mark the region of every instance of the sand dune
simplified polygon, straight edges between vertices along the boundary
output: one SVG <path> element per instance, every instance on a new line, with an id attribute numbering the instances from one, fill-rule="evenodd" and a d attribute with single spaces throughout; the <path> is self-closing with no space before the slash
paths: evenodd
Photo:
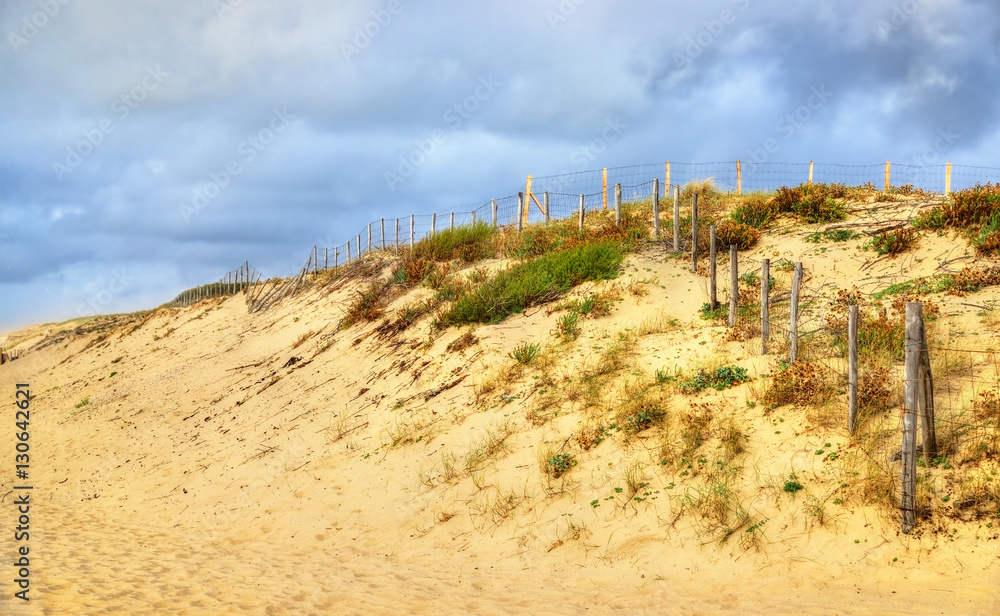
<path id="1" fill-rule="evenodd" d="M 766 522 L 753 545 L 741 541 L 745 527 L 731 541 L 718 542 L 695 516 L 679 514 L 696 480 L 658 468 L 651 436 L 575 451 L 580 463 L 558 481 L 543 474 L 538 459 L 545 447 L 566 447 L 581 420 L 572 410 L 535 422 L 529 412 L 540 395 L 530 370 L 477 402 L 475 392 L 517 344 L 531 340 L 559 350 L 553 371 L 571 376 L 595 360 L 621 331 L 667 311 L 680 325 L 638 337 L 630 369 L 649 372 L 663 366 L 691 366 L 723 353 L 759 376 L 773 358 L 759 356 L 752 342 L 724 342 L 725 328 L 697 319 L 706 283 L 657 247 L 631 256 L 620 280 L 577 289 L 575 296 L 616 285 L 623 298 L 611 316 L 584 321 L 581 338 L 565 345 L 550 334 L 556 318 L 543 307 L 475 331 L 479 343 L 459 352 L 445 350 L 464 330 L 429 338 L 426 321 L 395 338 L 379 339 L 372 323 L 338 331 L 337 323 L 360 281 L 336 290 L 316 283 L 262 315 L 247 315 L 242 296 L 154 313 L 146 319 L 41 344 L 0 370 L 0 394 L 13 400 L 14 382 L 30 382 L 32 390 L 32 602 L 14 600 L 9 565 L 1 583 L 0 612 L 7 614 L 988 614 L 1000 613 L 1000 555 L 995 523 L 953 521 L 953 535 L 924 524 L 924 532 L 901 536 L 894 513 L 858 504 L 830 505 L 823 523 L 804 510 L 808 497 L 836 489 L 835 464 L 813 453 L 826 444 L 845 452 L 851 442 L 843 425 L 823 426 L 791 407 L 771 416 L 746 405 L 748 385 L 690 399 L 720 405 L 744 425 L 749 443 L 740 484 L 745 503 Z M 870 286 L 934 271 L 938 254 L 954 254 L 956 243 L 947 237 L 926 239 L 906 258 L 877 261 L 851 244 L 822 251 L 794 233 L 767 238 L 745 258 L 802 259 L 815 289 L 830 281 L 857 281 Z M 458 462 L 501 428 L 510 431 L 497 451 L 470 472 L 446 469 L 449 454 Z M 804 479 L 805 491 L 792 497 L 767 485 L 792 467 Z M 625 472 L 640 468 L 649 497 L 624 498 L 619 491 Z M 13 454 L 0 455 L 3 503 L 11 501 Z M 946 317 L 958 327 L 977 312 L 954 301 Z M 3 554 L 13 554 L 11 515 L 3 516 Z M 963 302 L 979 304 L 998 298 L 992 287 Z M 4 452 L 13 452 L 12 430 L 2 438 Z"/>

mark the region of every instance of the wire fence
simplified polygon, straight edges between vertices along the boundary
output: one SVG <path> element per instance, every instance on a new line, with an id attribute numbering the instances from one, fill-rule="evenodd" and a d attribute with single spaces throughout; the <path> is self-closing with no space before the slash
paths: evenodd
<path id="1" fill-rule="evenodd" d="M 228 272 L 215 282 L 202 285 L 184 291 L 165 305 L 169 307 L 187 307 L 204 299 L 235 295 L 250 287 L 261 284 L 262 274 L 246 261 L 241 266 Z"/>
<path id="2" fill-rule="evenodd" d="M 1000 350 L 956 348 L 948 327 L 934 328 L 935 303 L 925 299 L 932 315 L 930 335 L 925 334 L 922 310 L 917 312 L 921 359 L 909 366 L 911 327 L 908 302 L 898 297 L 888 309 L 849 295 L 831 299 L 829 283 L 806 281 L 794 293 L 794 264 L 783 260 L 768 264 L 768 292 L 764 293 L 764 263 L 737 259 L 738 286 L 735 295 L 728 284 L 724 291 L 727 300 L 737 297 L 738 316 L 728 324 L 727 339 L 742 341 L 775 359 L 757 393 L 767 412 L 789 403 L 805 409 L 809 423 L 851 432 L 851 446 L 860 458 L 847 468 L 838 498 L 846 500 L 852 489 L 870 499 L 875 495 L 902 512 L 904 532 L 910 532 L 917 520 L 939 515 L 965 520 L 1000 517 L 1000 482 L 994 460 L 1000 459 Z M 724 261 L 717 274 L 729 281 L 732 262 Z M 841 456 L 828 445 L 816 455 Z M 851 325 L 851 304 L 857 306 L 858 319 Z M 722 309 L 731 303 L 717 299 Z"/>
<path id="3" fill-rule="evenodd" d="M 334 246 L 312 246 L 304 267 L 296 276 L 342 267 L 363 257 L 373 251 L 402 250 L 441 230 L 481 222 L 495 226 L 520 226 L 579 215 L 581 194 L 586 212 L 613 208 L 615 185 L 620 185 L 624 203 L 651 199 L 655 177 L 661 199 L 689 182 L 711 178 L 717 190 L 740 194 L 753 191 L 772 191 L 784 186 L 817 183 L 869 186 L 881 190 L 908 185 L 933 194 L 943 194 L 989 182 L 1000 181 L 1000 168 L 945 164 L 921 166 L 885 163 L 862 165 L 845 165 L 822 163 L 761 163 L 737 160 L 705 163 L 668 162 L 589 170 L 550 176 L 527 176 L 522 191 L 445 213 L 417 214 L 399 218 L 381 218 L 371 222 L 341 244 Z M 182 293 L 170 305 L 185 305 L 209 294 L 222 295 L 233 291 L 222 284 L 231 273 L 218 282 Z"/>

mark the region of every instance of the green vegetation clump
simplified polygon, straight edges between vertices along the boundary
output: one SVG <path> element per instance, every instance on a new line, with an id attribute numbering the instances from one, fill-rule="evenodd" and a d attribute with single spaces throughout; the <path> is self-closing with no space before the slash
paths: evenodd
<path id="1" fill-rule="evenodd" d="M 951 228 L 964 231 L 979 255 L 1000 253 L 1000 183 L 994 184 L 988 182 L 984 185 L 978 185 L 952 193 L 948 202 L 921 213 L 912 223 L 916 229 L 938 229 Z"/>
<path id="2" fill-rule="evenodd" d="M 783 491 L 794 495 L 798 491 L 804 489 L 804 486 L 798 481 L 793 473 L 785 482 L 783 487 Z"/>
<path id="3" fill-rule="evenodd" d="M 720 302 L 714 310 L 711 307 L 710 303 L 706 302 L 701 306 L 699 318 L 706 320 L 722 320 L 728 318 L 728 305 Z"/>
<path id="4" fill-rule="evenodd" d="M 445 325 L 461 325 L 475 323 L 496 323 L 533 305 L 556 299 L 571 288 L 583 282 L 612 279 L 617 276 L 624 258 L 624 252 L 620 243 L 613 241 L 603 241 L 549 254 L 518 264 L 475 287 L 458 299 L 442 317 L 441 322 Z"/>
<path id="5" fill-rule="evenodd" d="M 411 258 L 415 260 L 435 261 L 435 262 L 456 260 L 466 263 L 472 263 L 495 256 L 496 250 L 497 231 L 487 223 L 480 221 L 472 225 L 465 225 L 442 230 L 422 239 L 414 245 Z"/>
<path id="6" fill-rule="evenodd" d="M 690 380 L 680 382 L 679 387 L 684 393 L 695 393 L 711 387 L 719 391 L 746 382 L 750 380 L 746 369 L 736 365 L 721 366 L 712 372 L 702 370 Z"/>
<path id="7" fill-rule="evenodd" d="M 782 213 L 790 213 L 807 223 L 821 223 L 837 221 L 845 219 L 847 215 L 846 206 L 839 200 L 847 196 L 847 189 L 843 185 L 809 184 L 803 184 L 794 188 L 783 187 L 779 188 L 774 198 L 778 211 Z"/>
<path id="8" fill-rule="evenodd" d="M 723 250 L 727 249 L 730 245 L 736 245 L 739 251 L 746 250 L 754 246 L 759 240 L 761 236 L 760 231 L 754 226 L 736 221 L 732 220 L 724 220 L 716 228 L 716 234 L 719 245 Z"/>
<path id="9" fill-rule="evenodd" d="M 616 224 L 614 216 L 604 212 L 591 212 L 586 216 L 597 219 L 596 224 L 588 224 L 580 231 L 577 217 L 572 217 L 552 222 L 546 225 L 536 225 L 526 228 L 520 233 L 508 229 L 499 239 L 498 244 L 500 253 L 506 256 L 524 260 L 578 247 L 582 245 L 611 241 L 617 241 L 626 252 L 633 249 L 649 235 L 649 221 L 643 218 L 642 209 L 638 204 L 629 203 L 622 206 L 620 225 Z"/>
<path id="10" fill-rule="evenodd" d="M 566 453 L 561 453 L 553 456 L 546 461 L 546 471 L 554 478 L 558 478 L 565 474 L 577 463 L 572 454 Z"/>
<path id="11" fill-rule="evenodd" d="M 759 230 L 767 228 L 777 217 L 780 213 L 778 205 L 769 195 L 762 193 L 751 193 L 743 197 L 743 203 L 731 211 L 730 217 L 733 221 L 741 225 L 752 227 Z"/>
<path id="12" fill-rule="evenodd" d="M 804 241 L 812 243 L 819 243 L 823 241 L 840 242 L 852 240 L 861 237 L 859 234 L 848 229 L 831 230 L 816 232 L 810 234 L 805 237 Z"/>
<path id="13" fill-rule="evenodd" d="M 515 360 L 518 364 L 525 365 L 530 364 L 537 356 L 540 350 L 540 345 L 536 343 L 523 343 L 510 352 L 510 357 Z"/>
<path id="14" fill-rule="evenodd" d="M 884 231 L 876 235 L 872 239 L 867 245 L 880 256 L 894 256 L 900 254 L 909 250 L 915 246 L 917 238 L 916 230 L 910 227 L 905 227 L 898 229 Z"/>

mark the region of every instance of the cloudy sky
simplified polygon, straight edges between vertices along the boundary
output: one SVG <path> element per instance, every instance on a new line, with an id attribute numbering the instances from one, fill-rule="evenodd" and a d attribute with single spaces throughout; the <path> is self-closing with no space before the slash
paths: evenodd
<path id="1" fill-rule="evenodd" d="M 154 307 L 185 288 L 216 279 L 245 260 L 267 275 L 289 275 L 302 266 L 312 244 L 342 244 L 375 218 L 458 210 L 517 192 L 526 178 L 610 167 L 678 162 L 746 161 L 875 164 L 888 160 L 915 165 L 957 164 L 1000 168 L 997 158 L 1000 5 L 991 1 L 931 0 L 750 0 L 680 1 L 508 0 L 504 3 L 398 0 L 3 0 L 0 9 L 0 332 L 35 322 Z"/>

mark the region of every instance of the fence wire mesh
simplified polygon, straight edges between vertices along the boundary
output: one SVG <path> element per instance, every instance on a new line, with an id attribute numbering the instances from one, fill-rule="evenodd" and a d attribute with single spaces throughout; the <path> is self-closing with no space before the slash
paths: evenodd
<path id="1" fill-rule="evenodd" d="M 527 224 L 544 222 L 546 201 L 550 221 L 578 216 L 582 194 L 586 212 L 614 207 L 615 184 L 621 185 L 623 203 L 648 202 L 652 195 L 654 177 L 658 180 L 661 212 L 667 220 L 671 217 L 671 187 L 682 187 L 690 182 L 711 179 L 715 187 L 723 192 L 773 191 L 783 186 L 794 187 L 808 182 L 872 187 L 883 190 L 886 186 L 911 186 L 931 193 L 940 194 L 1000 180 L 1000 168 L 993 168 L 945 164 L 923 166 L 902 164 L 845 165 L 824 163 L 786 163 L 743 161 L 724 161 L 701 163 L 669 162 L 587 170 L 565 174 L 527 178 L 520 192 L 444 213 L 416 214 L 407 217 L 379 219 L 371 222 L 341 244 L 334 246 L 315 246 L 310 250 L 305 269 L 314 273 L 347 265 L 372 251 L 401 250 L 438 231 L 479 222 L 497 226 L 517 226 L 520 213 Z M 671 234 L 671 229 L 661 229 L 661 234 Z M 683 247 L 690 247 L 690 237 Z"/>

